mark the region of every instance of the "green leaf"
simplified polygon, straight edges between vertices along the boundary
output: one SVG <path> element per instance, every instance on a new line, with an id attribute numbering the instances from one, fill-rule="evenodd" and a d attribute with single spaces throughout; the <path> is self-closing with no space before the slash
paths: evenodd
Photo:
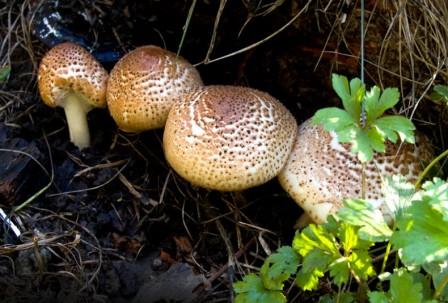
<path id="1" fill-rule="evenodd" d="M 400 95 L 397 88 L 386 88 L 381 95 L 380 89 L 375 85 L 368 94 L 367 92 L 365 100 L 366 102 L 366 108 L 368 123 L 371 123 L 384 114 L 386 110 L 392 108 L 398 103 Z"/>
<path id="2" fill-rule="evenodd" d="M 0 83 L 2 83 L 6 81 L 9 76 L 11 71 L 11 67 L 9 66 L 3 66 L 5 67 L 0 67 Z"/>
<path id="3" fill-rule="evenodd" d="M 370 303 L 389 303 L 389 301 L 388 297 L 385 292 L 375 291 L 371 292 L 368 292 L 368 296 L 369 300 Z"/>
<path id="4" fill-rule="evenodd" d="M 323 225 L 310 224 L 309 226 L 305 228 L 302 232 L 296 234 L 293 240 L 293 246 L 294 250 L 304 257 L 308 254 L 315 249 L 320 249 L 325 253 L 329 255 L 338 255 L 339 253 L 337 246 L 335 244 L 335 240 L 333 236 L 326 231 Z"/>
<path id="5" fill-rule="evenodd" d="M 390 239 L 392 232 L 385 221 L 382 213 L 378 208 L 374 206 L 372 202 L 359 199 L 344 199 L 343 206 L 338 212 L 337 217 L 349 224 L 360 227 L 358 233 L 359 237 L 364 240 L 375 242 L 381 242 Z"/>
<path id="6" fill-rule="evenodd" d="M 373 124 L 381 134 L 386 138 L 395 143 L 397 140 L 397 133 L 403 143 L 404 141 L 414 144 L 415 142 L 414 133 L 415 127 L 412 122 L 408 118 L 401 116 L 386 116 L 376 120 Z"/>
<path id="7" fill-rule="evenodd" d="M 345 111 L 339 108 L 333 107 L 329 108 L 319 109 L 314 115 L 312 119 L 312 123 L 317 124 L 322 124 L 326 131 L 335 131 L 340 130 L 346 128 L 350 126 L 356 125 L 356 123 L 350 115 Z"/>
<path id="8" fill-rule="evenodd" d="M 435 289 L 440 289 L 438 288 L 443 287 L 443 288 L 440 293 L 443 298 L 448 299 L 448 284 L 442 285 L 443 281 L 445 281 L 448 277 L 448 261 L 444 261 L 446 262 L 434 262 L 423 265 L 424 270 L 429 273 L 432 277 L 432 279 L 433 285 Z"/>
<path id="9" fill-rule="evenodd" d="M 324 273 L 322 270 L 318 269 L 314 269 L 310 271 L 305 271 L 301 270 L 297 273 L 296 278 L 296 283 L 301 289 L 305 291 L 309 291 L 317 289 L 319 284 L 319 278 L 323 277 Z"/>
<path id="10" fill-rule="evenodd" d="M 354 294 L 350 292 L 340 292 L 342 293 L 332 294 L 326 294 L 320 298 L 319 303 L 351 303 L 355 301 Z"/>
<path id="11" fill-rule="evenodd" d="M 317 289 L 319 278 L 321 278 L 328 269 L 328 265 L 334 260 L 340 257 L 340 255 L 333 236 L 325 229 L 324 225 L 319 225 L 311 224 L 301 232 L 296 234 L 293 241 L 293 249 L 303 257 L 302 267 L 297 274 L 296 279 L 296 284 L 304 290 L 312 290 Z"/>
<path id="12" fill-rule="evenodd" d="M 444 219 L 442 214 L 434 209 L 426 200 L 421 201 L 416 201 L 408 208 L 406 213 L 397 220 L 398 231 L 396 231 L 392 237 L 392 242 L 396 248 L 400 249 L 401 260 L 407 266 L 416 266 L 432 262 L 443 261 L 448 259 L 448 222 Z"/>
<path id="13" fill-rule="evenodd" d="M 357 251 L 353 251 L 348 260 L 352 269 L 358 277 L 359 277 L 364 280 L 366 280 L 370 277 L 374 276 L 375 275 L 375 271 L 372 264 L 372 260 L 367 250 L 355 250 Z"/>
<path id="14" fill-rule="evenodd" d="M 340 287 L 343 285 L 341 284 L 347 283 L 349 279 L 350 275 L 349 263 L 347 259 L 348 258 L 342 257 L 334 261 L 329 267 L 330 271 L 330 276 L 332 279 L 333 283 Z"/>
<path id="15" fill-rule="evenodd" d="M 448 221 L 448 182 L 444 181 L 439 178 L 434 178 L 434 182 L 426 181 L 422 187 L 424 190 L 422 199 L 428 202 L 432 207 L 434 209 L 440 213 L 445 221 Z"/>
<path id="16" fill-rule="evenodd" d="M 319 249 L 313 249 L 303 258 L 303 262 L 302 267 L 296 276 L 296 284 L 304 290 L 315 290 L 318 286 L 319 278 L 323 277 L 329 265 L 333 258 L 327 253 Z"/>
<path id="17" fill-rule="evenodd" d="M 422 276 L 419 274 L 410 273 L 404 269 L 398 269 L 394 274 L 389 277 L 390 281 L 390 287 L 388 292 L 382 292 L 376 291 L 368 293 L 369 302 L 376 303 L 414 303 L 429 302 L 424 300 L 423 291 L 423 287 L 421 282 Z"/>
<path id="18" fill-rule="evenodd" d="M 370 145 L 374 151 L 379 152 L 385 152 L 386 149 L 385 144 L 385 139 L 383 135 L 375 128 L 369 128 L 367 131 L 367 135 L 369 139 L 370 143 Z"/>
<path id="19" fill-rule="evenodd" d="M 444 85 L 435 85 L 433 91 L 430 95 L 430 98 L 437 103 L 441 104 L 444 103 L 446 104 L 444 105 L 448 105 L 448 86 Z"/>
<path id="20" fill-rule="evenodd" d="M 422 291 L 422 284 L 414 281 L 412 274 L 403 270 L 395 273 L 391 276 L 390 291 L 392 302 L 403 303 L 418 303 L 422 302 L 423 298 Z"/>
<path id="21" fill-rule="evenodd" d="M 356 121 L 360 120 L 359 119 L 361 108 L 361 101 L 363 97 L 365 92 L 365 88 L 360 79 L 356 78 L 352 79 L 349 84 L 348 80 L 345 76 L 334 74 L 332 76 L 332 84 L 333 88 L 341 100 L 344 108 L 347 113 Z"/>
<path id="22" fill-rule="evenodd" d="M 359 128 L 355 125 L 349 125 L 344 128 L 336 130 L 336 134 L 338 142 L 345 143 L 351 143 L 355 140 L 357 132 L 359 131 Z"/>
<path id="23" fill-rule="evenodd" d="M 385 204 L 389 212 L 392 216 L 391 221 L 395 221 L 397 217 L 401 215 L 411 204 L 415 193 L 415 189 L 414 185 L 408 182 L 404 176 L 398 175 L 392 176 L 385 176 L 382 186 L 382 193 L 384 194 L 384 198 Z"/>
<path id="24" fill-rule="evenodd" d="M 399 102 L 400 94 L 398 89 L 396 88 L 386 88 L 381 95 L 379 102 L 379 109 L 380 111 L 375 118 L 375 119 L 379 117 L 384 114 L 385 111 L 392 108 Z"/>
<path id="25" fill-rule="evenodd" d="M 349 83 L 347 77 L 340 75 L 336 74 L 332 74 L 332 84 L 333 88 L 341 100 L 349 100 L 351 93 L 350 95 Z"/>
<path id="26" fill-rule="evenodd" d="M 364 99 L 367 116 L 369 122 L 375 120 L 378 116 L 382 115 L 380 113 L 379 104 L 379 100 L 381 93 L 381 89 L 377 86 L 373 86 L 370 90 L 366 92 Z"/>
<path id="27" fill-rule="evenodd" d="M 239 281 L 233 284 L 234 289 L 237 294 L 235 300 L 236 303 L 287 303 L 286 298 L 281 291 L 265 289 L 261 278 L 254 274 L 249 274 L 244 277 L 242 281 Z"/>
<path id="28" fill-rule="evenodd" d="M 359 78 L 355 78 L 350 81 L 350 101 L 344 104 L 344 108 L 355 120 L 359 121 L 361 110 L 362 99 L 364 98 L 365 92 L 365 86 L 361 81 Z"/>
<path id="29" fill-rule="evenodd" d="M 352 146 L 351 150 L 352 152 L 357 154 L 358 155 L 358 159 L 362 162 L 366 162 L 370 161 L 373 157 L 373 148 L 372 150 L 370 139 L 367 133 L 364 129 L 357 129 L 355 136 L 355 137 L 352 142 Z"/>
<path id="30" fill-rule="evenodd" d="M 357 229 L 356 227 L 350 224 L 346 224 L 348 223 L 344 221 L 339 223 L 341 224 L 340 225 L 337 231 L 337 234 L 344 250 L 344 251 L 349 252 L 353 249 L 358 248 L 358 247 L 360 243 L 359 238 L 357 233 Z M 365 248 L 369 246 L 366 246 L 362 248 Z"/>
<path id="31" fill-rule="evenodd" d="M 350 273 L 350 269 L 360 278 L 364 280 L 375 273 L 372 265 L 372 261 L 367 250 L 372 246 L 372 242 L 360 239 L 358 235 L 358 228 L 343 221 L 340 224 L 339 229 L 337 234 L 340 240 L 344 253 L 344 257 L 340 257 L 330 264 L 330 275 L 333 279 L 333 282 L 340 287 L 343 283 L 347 283 Z"/>
<path id="32" fill-rule="evenodd" d="M 448 86 L 444 85 L 435 85 L 434 88 L 434 92 L 435 92 L 442 98 L 446 100 L 444 101 L 448 101 Z"/>
<path id="33" fill-rule="evenodd" d="M 279 248 L 276 252 L 269 256 L 265 261 L 260 271 L 260 275 L 263 282 L 265 288 L 272 290 L 282 290 L 285 282 L 290 276 L 296 272 L 299 262 L 299 255 L 294 251 L 292 247 L 288 246 L 284 246 Z"/>

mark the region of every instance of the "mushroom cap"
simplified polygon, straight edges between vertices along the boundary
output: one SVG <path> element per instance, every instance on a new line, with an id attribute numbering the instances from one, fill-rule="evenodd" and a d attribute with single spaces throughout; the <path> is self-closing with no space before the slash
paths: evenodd
<path id="1" fill-rule="evenodd" d="M 38 74 L 38 85 L 41 97 L 45 104 L 51 107 L 64 106 L 64 100 L 66 95 L 70 93 L 74 93 L 82 98 L 91 107 L 106 107 L 106 92 L 108 73 L 94 57 L 85 48 L 70 42 L 57 45 L 48 51 L 43 58 L 40 64 Z"/>
<path id="2" fill-rule="evenodd" d="M 156 46 L 141 46 L 130 52 L 120 59 L 111 71 L 108 84 L 107 99 L 109 110 L 120 129 L 130 132 L 137 132 L 164 127 L 169 111 L 174 103 L 180 100 L 181 95 L 195 88 L 203 85 L 202 81 L 198 72 L 189 62 L 173 53 Z"/>
<path id="3" fill-rule="evenodd" d="M 232 86 L 207 86 L 198 89 L 184 96 L 183 101 L 175 104 L 169 114 L 165 128 L 163 139 L 164 150 L 167 161 L 178 174 L 193 184 L 205 188 L 223 191 L 234 191 L 246 189 L 266 182 L 276 176 L 284 165 L 292 148 L 297 128 L 297 124 L 294 117 L 279 101 L 268 94 L 251 88 Z"/>
<path id="4" fill-rule="evenodd" d="M 278 176 L 281 185 L 316 223 L 324 223 L 328 215 L 336 213 L 342 206 L 343 198 L 357 198 L 361 196 L 362 181 L 361 164 L 356 155 L 350 152 L 350 143 L 338 143 L 335 132 L 327 132 L 319 125 L 313 125 L 309 119 L 299 127 L 296 141 L 287 163 Z M 423 162 L 429 162 L 433 157 L 433 152 L 429 140 L 421 134 L 416 134 L 416 145 L 408 144 L 392 143 L 387 140 L 385 153 L 375 153 L 372 161 L 366 163 L 366 199 L 374 202 L 387 218 L 391 216 L 383 202 L 382 185 L 383 176 L 401 174 L 410 182 L 415 182 L 423 167 Z"/>

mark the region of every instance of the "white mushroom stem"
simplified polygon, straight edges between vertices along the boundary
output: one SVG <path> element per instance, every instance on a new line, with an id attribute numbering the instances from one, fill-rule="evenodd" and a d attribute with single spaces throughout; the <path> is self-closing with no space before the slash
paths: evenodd
<path id="1" fill-rule="evenodd" d="M 85 103 L 83 99 L 79 96 L 73 93 L 70 93 L 65 96 L 65 101 L 63 106 L 67 120 L 69 131 L 70 138 L 71 142 L 75 145 L 81 150 L 90 146 L 90 135 L 87 120 L 87 113 L 91 110 L 91 106 Z"/>

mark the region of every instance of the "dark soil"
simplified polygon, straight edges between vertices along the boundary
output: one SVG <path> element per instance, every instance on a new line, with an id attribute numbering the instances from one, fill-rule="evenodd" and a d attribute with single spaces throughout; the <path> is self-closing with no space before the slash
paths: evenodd
<path id="1" fill-rule="evenodd" d="M 50 0 L 46 1 L 27 1 L 23 4 L 0 0 L 17 17 L 21 12 L 30 25 L 29 45 L 11 50 L 12 72 L 7 82 L 0 86 L 4 92 L 15 94 L 19 100 L 0 113 L 0 207 L 11 217 L 22 233 L 19 239 L 5 226 L 0 231 L 0 302 L 147 302 L 166 301 L 227 302 L 232 300 L 231 283 L 260 265 L 268 253 L 281 245 L 290 243 L 294 232 L 293 226 L 301 211 L 274 180 L 262 186 L 239 193 L 219 193 L 193 187 L 174 173 L 165 162 L 162 149 L 162 130 L 133 135 L 120 133 L 106 110 L 95 110 L 88 114 L 93 146 L 81 152 L 69 142 L 64 113 L 45 106 L 40 100 L 35 83 L 36 64 L 51 45 L 68 40 L 83 44 L 110 70 L 120 56 L 137 46 L 148 44 L 160 45 L 176 52 L 191 1 L 124 1 Z M 336 71 L 350 76 L 358 73 L 358 60 L 326 53 L 320 58 L 328 36 L 327 49 L 351 52 L 359 45 L 357 34 L 353 34 L 345 44 L 339 44 L 340 37 L 330 31 L 341 8 L 335 4 L 324 14 L 314 2 L 307 11 L 285 30 L 272 39 L 247 52 L 216 62 L 197 66 L 206 84 L 233 84 L 254 87 L 268 92 L 282 101 L 292 112 L 299 123 L 307 119 L 320 107 L 338 104 L 329 82 L 331 72 Z M 212 59 L 239 49 L 264 38 L 287 23 L 308 1 L 286 1 L 267 15 L 253 17 L 238 37 L 248 14 L 261 12 L 258 1 L 234 1 L 227 2 L 217 33 Z M 219 2 L 199 0 L 196 6 L 181 54 L 192 63 L 202 63 L 207 53 Z M 39 31 L 45 18 L 54 24 L 62 36 L 45 36 Z M 386 27 L 368 34 L 369 52 L 374 53 Z M 2 14 L 2 26 L 8 26 L 8 14 Z M 13 210 L 28 199 L 29 203 L 18 211 Z M 53 12 L 60 14 L 60 19 L 50 20 Z M 289 295 L 291 302 L 298 300 L 292 291 Z M 228 267 L 229 255 L 236 264 Z M 34 196 L 44 187 L 48 187 L 42 194 Z M 435 142 L 441 136 L 433 135 Z M 375 82 L 373 75 L 368 81 Z"/>

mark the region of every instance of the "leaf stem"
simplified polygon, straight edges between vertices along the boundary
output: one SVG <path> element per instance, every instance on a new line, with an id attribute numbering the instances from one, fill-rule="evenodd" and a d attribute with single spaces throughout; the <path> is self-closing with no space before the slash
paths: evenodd
<path id="1" fill-rule="evenodd" d="M 448 156 L 448 149 L 447 149 L 434 159 L 431 162 L 424 170 L 419 176 L 415 184 L 415 188 L 418 190 L 421 186 L 423 180 L 432 168 L 443 158 L 447 156 Z"/>
<path id="2" fill-rule="evenodd" d="M 388 262 L 388 257 L 389 257 L 392 245 L 391 241 L 389 239 L 387 246 L 386 245 L 386 250 L 384 255 L 383 262 L 381 268 L 380 274 L 384 273 L 386 268 L 387 260 Z"/>

